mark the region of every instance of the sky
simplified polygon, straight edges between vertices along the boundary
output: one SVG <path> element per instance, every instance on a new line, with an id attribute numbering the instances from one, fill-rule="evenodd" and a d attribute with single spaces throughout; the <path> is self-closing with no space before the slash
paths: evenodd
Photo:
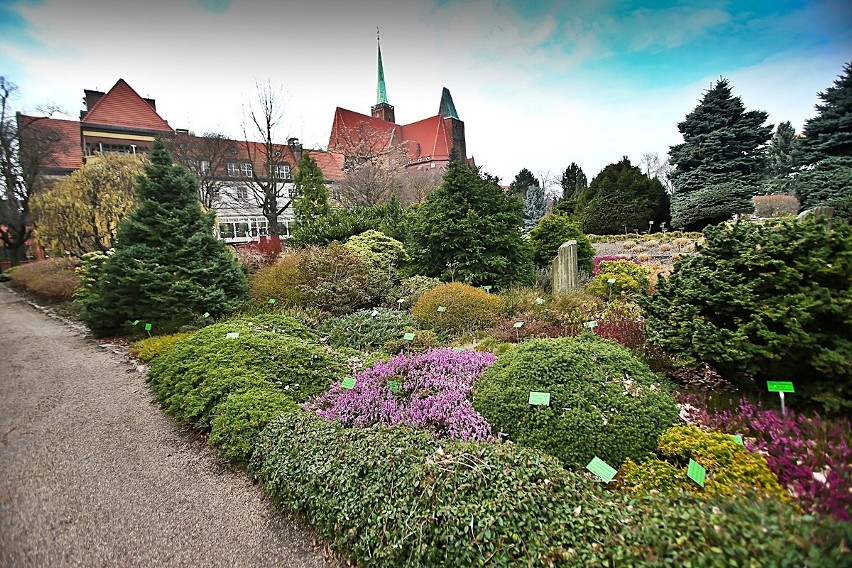
<path id="1" fill-rule="evenodd" d="M 122 77 L 141 95 L 156 99 L 158 113 L 173 127 L 242 138 L 246 105 L 256 98 L 258 85 L 271 85 L 283 106 L 284 117 L 276 136 L 282 142 L 294 135 L 308 148 L 326 148 L 336 106 L 367 114 L 376 100 L 376 31 L 379 27 L 388 98 L 400 125 L 437 115 L 442 88 L 448 87 L 465 127 L 468 152 L 485 171 L 509 183 L 522 167 L 555 180 L 572 161 L 580 165 L 590 180 L 605 166 L 627 156 L 637 165 L 647 151 L 665 158 L 669 147 L 683 140 L 676 128 L 716 80 L 725 77 L 748 110 L 766 110 L 769 125 L 789 120 L 798 131 L 815 112 L 817 93 L 832 85 L 845 63 L 852 62 L 852 4 L 847 0 L 788 1 L 782 0 L 655 2 L 592 0 L 514 1 L 510 0 L 0 0 L 0 74 L 20 87 L 14 108 L 33 114 L 43 105 L 57 105 L 73 120 L 79 117 L 84 89 L 108 90 Z"/>

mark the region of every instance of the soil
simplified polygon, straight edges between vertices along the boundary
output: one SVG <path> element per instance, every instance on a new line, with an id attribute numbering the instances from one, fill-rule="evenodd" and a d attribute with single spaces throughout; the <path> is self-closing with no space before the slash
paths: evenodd
<path id="1" fill-rule="evenodd" d="M 298 517 L 276 511 L 252 480 L 210 452 L 199 435 L 179 427 L 154 404 L 144 377 L 144 367 L 130 359 L 119 345 L 94 341 L 82 326 L 35 306 L 0 283 L 0 332 L 3 338 L 3 352 L 0 358 L 0 567 L 61 566 L 238 566 L 343 567 L 311 527 Z"/>

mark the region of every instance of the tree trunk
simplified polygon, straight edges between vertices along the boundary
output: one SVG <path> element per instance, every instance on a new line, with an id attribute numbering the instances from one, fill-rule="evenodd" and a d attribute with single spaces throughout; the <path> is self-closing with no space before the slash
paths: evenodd
<path id="1" fill-rule="evenodd" d="M 7 247 L 10 257 L 10 267 L 15 267 L 20 265 L 21 257 L 21 253 L 25 251 L 24 244 L 18 244 L 13 246 Z"/>

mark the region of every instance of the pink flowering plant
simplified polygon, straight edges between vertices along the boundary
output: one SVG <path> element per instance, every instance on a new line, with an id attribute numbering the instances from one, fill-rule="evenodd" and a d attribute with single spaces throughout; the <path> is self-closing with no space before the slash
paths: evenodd
<path id="1" fill-rule="evenodd" d="M 828 419 L 817 414 L 809 415 L 788 411 L 787 418 L 783 419 L 779 410 L 766 408 L 743 399 L 734 410 L 708 411 L 699 404 L 690 405 L 690 418 L 709 427 L 734 435 L 742 435 L 747 449 L 764 455 L 770 468 L 801 506 L 807 511 L 831 515 L 839 520 L 852 521 L 852 424 L 848 418 Z"/>
<path id="2" fill-rule="evenodd" d="M 306 406 L 320 417 L 337 421 L 348 427 L 367 427 L 375 425 L 403 425 L 431 431 L 440 437 L 462 440 L 490 439 L 491 426 L 473 407 L 470 398 L 471 390 L 484 371 L 497 358 L 492 354 L 466 350 L 458 351 L 447 348 L 439 348 L 420 354 L 401 354 L 388 361 L 381 361 L 353 376 L 355 383 L 352 388 L 346 388 L 340 383 L 334 385 L 325 393 Z"/>

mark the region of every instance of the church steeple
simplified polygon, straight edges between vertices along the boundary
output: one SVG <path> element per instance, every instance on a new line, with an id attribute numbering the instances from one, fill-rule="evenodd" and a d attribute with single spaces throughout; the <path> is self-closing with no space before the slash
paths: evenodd
<path id="1" fill-rule="evenodd" d="M 378 64 L 377 100 L 376 105 L 371 108 L 372 116 L 392 123 L 395 123 L 394 107 L 388 103 L 382 60 L 379 32 L 377 27 Z"/>

